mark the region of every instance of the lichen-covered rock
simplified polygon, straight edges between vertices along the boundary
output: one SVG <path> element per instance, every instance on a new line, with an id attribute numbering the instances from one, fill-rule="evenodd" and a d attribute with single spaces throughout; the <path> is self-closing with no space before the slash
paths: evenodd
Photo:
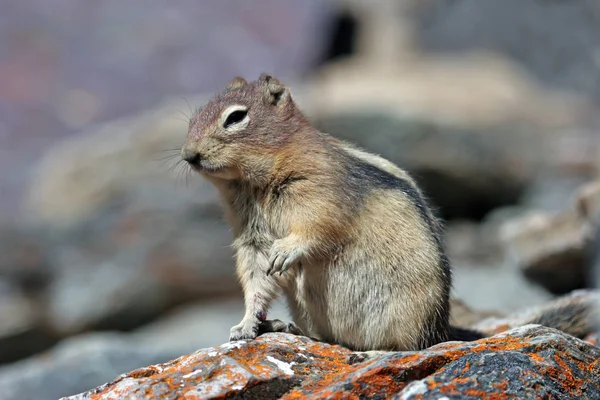
<path id="1" fill-rule="evenodd" d="M 181 357 L 168 363 L 142 368 L 121 376 L 114 381 L 89 392 L 71 398 L 74 399 L 149 398 L 203 398 L 234 395 L 244 393 L 252 398 L 278 398 L 300 384 L 310 376 L 315 374 L 324 379 L 337 374 L 345 367 L 344 360 L 349 351 L 341 347 L 315 342 L 308 338 L 284 334 L 266 334 L 256 340 L 231 342 L 218 347 L 200 350 L 190 355 Z"/>
<path id="2" fill-rule="evenodd" d="M 417 352 L 388 353 L 359 364 L 349 365 L 345 360 L 349 351 L 341 347 L 313 341 L 309 338 L 282 334 L 266 334 L 255 340 L 233 342 L 214 348 L 201 350 L 166 363 L 136 370 L 120 376 L 115 380 L 90 391 L 67 398 L 72 400 L 125 398 L 130 399 L 156 398 L 167 399 L 244 398 L 269 399 L 379 398 L 412 399 L 434 399 L 459 395 L 463 398 L 553 398 L 562 399 L 585 398 L 600 398 L 600 348 L 556 330 L 535 325 L 528 325 L 474 342 L 448 342 Z"/>

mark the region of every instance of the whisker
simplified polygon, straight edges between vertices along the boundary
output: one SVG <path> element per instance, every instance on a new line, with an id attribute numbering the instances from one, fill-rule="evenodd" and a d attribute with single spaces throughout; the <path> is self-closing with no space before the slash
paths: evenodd
<path id="1" fill-rule="evenodd" d="M 178 116 L 173 116 L 172 118 L 185 123 L 188 124 L 190 123 L 190 119 L 186 116 L 185 118 L 182 118 Z"/>
<path id="2" fill-rule="evenodd" d="M 190 120 L 190 116 L 181 110 L 178 110 L 179 113 L 185 117 L 188 121 Z"/>
<path id="3" fill-rule="evenodd" d="M 193 110 L 190 105 L 190 104 L 187 99 L 188 98 L 183 97 L 183 98 L 186 102 L 186 103 L 188 106 L 190 114 L 191 115 L 193 116 Z"/>
<path id="4" fill-rule="evenodd" d="M 181 150 L 180 146 L 175 148 L 171 148 L 159 150 L 161 152 L 180 152 Z"/>
<path id="5" fill-rule="evenodd" d="M 181 156 L 181 149 L 179 148 L 168 148 L 170 149 L 155 150 L 156 156 L 153 161 L 161 162 L 161 165 L 163 165 L 167 162 L 175 158 L 177 158 Z"/>
<path id="6" fill-rule="evenodd" d="M 191 176 L 191 170 L 188 165 L 187 167 L 186 165 L 185 179 L 186 189 L 189 188 L 189 180 Z"/>
<path id="7" fill-rule="evenodd" d="M 187 169 L 188 166 L 187 163 L 183 163 L 185 164 L 180 164 L 181 168 L 180 166 L 178 173 L 177 174 L 177 182 L 178 184 L 181 180 L 182 185 L 184 182 Z"/>
<path id="8" fill-rule="evenodd" d="M 178 160 L 167 170 L 170 172 L 174 172 L 176 168 L 180 166 L 184 161 L 181 159 L 179 160 Z"/>
<path id="9" fill-rule="evenodd" d="M 172 156 L 165 157 L 161 159 L 157 159 L 154 161 L 158 162 L 161 167 L 165 165 L 174 160 L 177 156 L 178 155 L 170 155 Z M 178 163 L 181 160 L 177 160 Z"/>

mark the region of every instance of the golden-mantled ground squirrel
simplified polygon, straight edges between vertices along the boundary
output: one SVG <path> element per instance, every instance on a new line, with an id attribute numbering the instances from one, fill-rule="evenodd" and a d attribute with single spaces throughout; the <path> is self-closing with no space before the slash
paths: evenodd
<path id="1" fill-rule="evenodd" d="M 251 339 L 266 331 L 282 331 L 308 335 L 326 341 L 343 345 L 355 350 L 351 361 L 360 360 L 380 351 L 419 350 L 450 339 L 471 340 L 481 337 L 479 333 L 449 326 L 449 296 L 451 285 L 451 272 L 441 239 L 441 227 L 414 181 L 402 170 L 390 162 L 323 133 L 312 126 L 295 104 L 288 88 L 270 75 L 264 74 L 256 81 L 250 82 L 238 77 L 191 118 L 187 140 L 182 150 L 182 159 L 217 187 L 223 200 L 227 218 L 233 229 L 237 273 L 243 287 L 245 302 L 245 315 L 240 323 L 231 329 L 230 340 Z M 281 290 L 286 296 L 295 325 L 267 319 L 268 306 Z"/>

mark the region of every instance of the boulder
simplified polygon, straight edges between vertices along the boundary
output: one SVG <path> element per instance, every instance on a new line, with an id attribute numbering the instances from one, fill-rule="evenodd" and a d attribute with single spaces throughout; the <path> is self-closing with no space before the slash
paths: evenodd
<path id="1" fill-rule="evenodd" d="M 50 148 L 34 170 L 23 206 L 25 218 L 21 222 L 29 234 L 18 241 L 20 248 L 29 245 L 29 259 L 42 257 L 49 266 L 40 270 L 49 273 L 44 291 L 48 323 L 61 335 L 70 335 L 90 329 L 126 330 L 135 328 L 154 319 L 166 310 L 187 301 L 239 294 L 234 271 L 230 228 L 224 221 L 217 193 L 211 184 L 187 169 L 180 156 L 180 149 L 186 138 L 188 123 L 180 110 L 188 110 L 189 104 L 198 105 L 205 103 L 210 95 L 181 100 L 168 100 L 153 109 L 89 128 L 76 137 L 67 139 Z M 302 90 L 295 88 L 296 97 L 302 98 Z M 16 268 L 22 272 L 35 270 L 30 268 Z"/>
<path id="2" fill-rule="evenodd" d="M 516 203 L 531 178 L 535 161 L 530 157 L 521 157 L 508 146 L 506 135 L 499 133 L 486 136 L 479 134 L 472 129 L 443 124 L 422 118 L 389 114 L 364 108 L 340 110 L 328 115 L 321 114 L 315 121 L 320 129 L 342 139 L 355 143 L 392 161 L 412 173 L 427 195 L 439 209 L 441 217 L 453 218 L 481 219 L 489 210 L 503 205 Z"/>
<path id="3" fill-rule="evenodd" d="M 600 180 L 596 180 L 581 187 L 576 194 L 576 207 L 581 215 L 590 223 L 593 225 L 600 222 Z"/>
<path id="4" fill-rule="evenodd" d="M 484 310 L 486 311 L 475 310 L 468 306 L 463 300 L 456 298 L 452 298 L 450 302 L 450 308 L 451 312 L 450 319 L 450 323 L 455 326 L 470 326 L 483 319 L 495 317 L 499 318 L 505 315 L 504 313 L 492 310 Z"/>
<path id="5" fill-rule="evenodd" d="M 164 315 L 160 320 L 153 322 L 131 332 L 87 333 L 65 339 L 52 348 L 23 360 L 0 367 L 0 400 L 41 400 L 54 399 L 89 389 L 112 379 L 119 374 L 151 364 L 160 363 L 195 351 L 199 348 L 216 346 L 228 338 L 230 328 L 241 320 L 243 313 L 243 299 L 238 298 L 225 301 L 193 304 L 179 307 Z M 0 335 L 0 356 L 6 358 L 13 355 L 26 338 L 33 339 L 33 335 L 22 329 L 10 342 Z M 287 312 L 279 301 L 268 315 L 274 318 L 289 319 Z M 10 328 L 15 328 L 14 319 L 5 319 L 4 306 L 0 310 L 2 320 L 1 335 Z"/>
<path id="6" fill-rule="evenodd" d="M 511 0 L 504 1 L 488 0 L 444 0 L 423 2 L 413 21 L 415 42 L 424 52 L 451 53 L 464 53 L 471 50 L 482 50 L 502 54 L 519 64 L 546 85 L 582 93 L 600 103 L 600 73 L 595 51 L 600 45 L 600 9 L 594 0 L 559 1 Z"/>
<path id="7" fill-rule="evenodd" d="M 11 362 L 43 350 L 54 344 L 58 337 L 51 327 L 45 322 L 45 299 L 44 294 L 51 282 L 52 274 L 52 267 L 48 256 L 47 249 L 40 245 L 39 238 L 32 232 L 8 224 L 0 225 L 0 292 L 0 364 Z"/>
<path id="8" fill-rule="evenodd" d="M 553 85 L 539 79 L 509 51 L 491 46 L 460 46 L 461 52 L 434 52 L 448 42 L 475 43 L 487 36 L 492 44 L 509 35 L 514 46 L 529 46 L 532 41 L 522 39 L 522 31 L 514 31 L 512 19 L 528 30 L 532 21 L 542 40 L 548 34 L 556 41 L 550 45 L 558 52 L 564 48 L 585 54 L 593 53 L 597 39 L 592 35 L 597 29 L 586 15 L 596 8 L 589 2 L 554 3 L 550 6 L 530 0 L 510 6 L 487 0 L 483 2 L 465 1 L 424 2 L 413 0 L 382 2 L 370 7 L 352 0 L 337 0 L 344 14 L 351 18 L 355 27 L 346 39 L 354 41 L 348 57 L 338 57 L 319 70 L 309 82 L 310 104 L 318 127 L 335 135 L 354 142 L 395 162 L 412 173 L 446 218 L 480 219 L 493 208 L 518 203 L 527 187 L 543 172 L 552 167 L 579 169 L 574 174 L 597 168 L 597 133 L 600 122 L 597 117 L 597 103 L 588 95 L 591 87 L 597 88 L 597 69 L 591 57 L 585 58 L 586 76 L 574 74 L 569 79 L 582 91 L 574 90 L 572 85 Z M 538 9 L 552 20 L 577 24 L 579 19 L 587 19 L 578 29 L 588 40 L 584 45 L 577 34 L 561 35 L 551 23 L 537 21 Z M 547 61 L 545 42 L 535 48 L 544 50 L 533 63 L 545 69 L 554 68 L 554 60 Z M 464 22 L 470 15 L 483 22 L 475 26 Z M 521 53 L 525 58 L 534 59 L 529 49 Z M 575 64 L 579 62 L 558 57 L 562 63 Z M 497 17 L 502 23 L 486 24 Z M 476 35 L 463 33 L 478 30 Z"/>
<path id="9" fill-rule="evenodd" d="M 84 4 L 76 0 L 62 0 L 60 13 L 50 9 L 44 0 L 24 0 L 0 15 L 0 25 L 3 33 L 0 37 L 0 55 L 4 79 L 12 84 L 3 92 L 0 169 L 11 172 L 0 174 L 0 217 L 13 215 L 18 209 L 32 166 L 49 147 L 67 137 L 76 137 L 83 127 L 101 123 L 154 107 L 166 96 L 188 97 L 191 106 L 196 107 L 189 94 L 209 92 L 219 89 L 235 75 L 257 76 L 266 70 L 281 76 L 299 76 L 311 71 L 325 43 L 322 36 L 330 21 L 330 8 L 321 0 L 307 0 L 300 2 L 275 2 L 271 0 L 259 0 L 248 3 L 209 2 L 199 7 L 195 3 L 170 5 L 158 0 L 133 0 L 125 4 L 118 3 Z M 130 18 L 142 9 L 144 18 Z M 179 109 L 189 114 L 188 104 Z"/>
<path id="10" fill-rule="evenodd" d="M 506 244 L 507 255 L 511 261 L 518 265 L 527 278 L 540 284 L 554 294 L 562 294 L 585 286 L 585 264 L 586 236 L 584 232 L 584 223 L 575 212 L 569 212 L 558 214 L 539 212 L 532 212 L 527 215 L 506 224 L 503 230 L 503 239 Z"/>
<path id="11" fill-rule="evenodd" d="M 44 400 L 78 393 L 97 386 L 131 370 L 153 364 L 166 362 L 183 354 L 189 354 L 200 348 L 210 348 L 226 341 L 231 326 L 237 323 L 243 314 L 242 299 L 238 298 L 222 302 L 206 304 L 200 303 L 184 306 L 172 311 L 160 320 L 128 333 L 87 333 L 64 340 L 53 348 L 40 354 L 0 368 L 0 400 L 17 398 L 27 400 Z M 492 311 L 474 311 L 455 298 L 452 302 L 452 322 L 459 326 L 474 327 L 492 335 L 507 329 L 518 327 L 526 323 L 542 309 L 546 311 L 572 309 L 584 310 L 597 309 L 600 295 L 594 291 L 581 291 L 541 306 L 527 309 L 517 313 L 509 314 Z M 277 300 L 269 317 L 288 320 L 289 316 L 283 304 Z M 337 346 L 312 343 L 330 354 L 347 354 L 348 351 Z M 284 337 L 284 343 L 301 343 L 306 338 L 297 338 L 290 342 Z M 592 331 L 593 325 L 579 325 L 584 329 Z M 589 334 L 586 339 L 595 340 L 596 336 Z M 244 345 L 255 345 L 250 342 Z M 273 337 L 282 338 L 278 334 Z M 229 344 L 220 347 L 233 346 Z"/>
<path id="12" fill-rule="evenodd" d="M 40 315 L 39 306 L 9 281 L 0 279 L 0 364 L 12 362 L 46 349 L 55 343 L 57 338 L 54 332 L 48 327 L 43 324 L 43 319 Z"/>
<path id="13" fill-rule="evenodd" d="M 29 236 L 34 245 L 41 249 L 50 266 L 51 279 L 44 289 L 47 322 L 62 336 L 93 329 L 132 329 L 155 318 L 166 310 L 185 301 L 237 293 L 238 288 L 233 271 L 233 258 L 230 249 L 231 235 L 228 227 L 222 219 L 216 191 L 198 176 L 188 176 L 187 186 L 182 175 L 184 169 L 170 170 L 180 159 L 177 149 L 185 141 L 187 122 L 180 119 L 179 110 L 188 108 L 186 102 L 168 102 L 152 110 L 91 128 L 76 138 L 70 138 L 50 149 L 37 167 L 24 205 L 27 218 L 22 222 L 28 230 L 37 234 Z M 205 98 L 191 99 L 201 104 Z M 37 253 L 30 252 L 30 259 Z"/>
<path id="14" fill-rule="evenodd" d="M 590 243 L 594 236 L 594 228 L 599 215 L 600 203 L 600 182 L 596 181 L 584 186 L 577 191 L 573 204 L 566 210 L 558 212 L 533 211 L 505 223 L 501 229 L 501 238 L 505 245 L 506 253 L 511 260 L 522 269 L 523 273 L 530 279 L 540 284 L 553 293 L 561 294 L 586 286 L 587 272 L 590 264 L 588 254 Z"/>
<path id="15" fill-rule="evenodd" d="M 515 312 L 485 316 L 469 326 L 473 329 L 483 332 L 487 335 L 492 335 L 536 321 L 541 316 L 554 316 L 553 323 L 565 323 L 569 328 L 571 333 L 583 337 L 600 333 L 600 292 L 596 290 L 582 289 L 570 293 L 543 304 L 524 308 Z M 574 314 L 578 316 L 574 319 Z"/>
<path id="16" fill-rule="evenodd" d="M 596 227 L 595 234 L 595 238 L 590 250 L 590 268 L 588 278 L 589 286 L 594 287 L 592 288 L 600 289 L 600 221 Z"/>
<path id="17" fill-rule="evenodd" d="M 574 156 L 564 150 L 575 146 L 562 140 L 565 136 L 573 137 L 577 133 L 576 145 L 589 142 L 596 134 L 595 106 L 587 99 L 540 85 L 529 77 L 525 71 L 498 55 L 474 54 L 459 58 L 453 56 L 433 57 L 415 52 L 410 61 L 387 60 L 385 65 L 366 54 L 359 54 L 327 65 L 308 81 L 306 94 L 309 114 L 318 128 L 383 156 L 412 172 L 427 194 L 439 208 L 444 217 L 480 219 L 493 208 L 517 203 L 527 187 L 544 171 L 553 166 L 575 168 Z M 596 168 L 595 156 L 586 154 L 584 165 L 577 164 L 577 168 Z M 554 151 L 559 156 L 549 160 L 545 155 Z"/>
<path id="18" fill-rule="evenodd" d="M 0 368 L 0 400 L 39 400 L 54 399 L 84 390 L 111 379 L 123 372 L 150 364 L 166 362 L 180 354 L 175 350 L 156 349 L 152 344 L 139 342 L 123 334 L 111 333 L 96 333 L 68 339 L 62 342 L 50 351 Z"/>
<path id="19" fill-rule="evenodd" d="M 450 342 L 441 344 L 419 352 L 400 352 L 381 355 L 359 364 L 349 365 L 346 361 L 349 351 L 341 347 L 313 341 L 307 338 L 283 334 L 266 334 L 255 340 L 231 342 L 214 348 L 203 349 L 162 364 L 153 365 L 121 375 L 114 380 L 84 393 L 64 398 L 73 400 L 126 398 L 141 399 L 150 397 L 163 399 L 238 398 L 282 399 L 363 397 L 404 399 L 431 398 L 462 396 L 466 398 L 498 397 L 507 398 L 595 398 L 600 396 L 600 373 L 597 367 L 600 348 L 555 330 L 537 325 L 526 325 L 489 338 L 473 342 Z"/>

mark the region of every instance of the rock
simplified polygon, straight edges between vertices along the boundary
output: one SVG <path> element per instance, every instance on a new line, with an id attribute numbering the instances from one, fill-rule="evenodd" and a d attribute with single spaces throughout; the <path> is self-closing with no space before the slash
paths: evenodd
<path id="1" fill-rule="evenodd" d="M 195 4 L 167 4 L 158 0 L 133 0 L 127 4 L 105 3 L 97 5 L 83 4 L 76 0 L 62 0 L 60 12 L 55 12 L 42 0 L 25 0 L 0 15 L 0 25 L 3 33 L 0 38 L 0 51 L 5 79 L 13 83 L 3 96 L 0 157 L 0 169 L 12 172 L 0 174 L 0 216 L 12 216 L 18 209 L 32 166 L 49 147 L 67 137 L 76 137 L 82 127 L 101 123 L 156 106 L 165 96 L 188 97 L 191 104 L 190 94 L 209 92 L 220 88 L 235 75 L 257 76 L 266 70 L 287 78 L 309 73 L 323 46 L 322 33 L 327 27 L 330 14 L 324 0 L 309 0 L 288 3 L 258 0 L 250 5 L 218 2 L 207 3 L 200 8 Z M 144 18 L 128 18 L 139 13 L 144 8 Z M 181 112 L 188 113 L 189 107 L 185 103 Z M 72 17 L 78 24 L 69 24 Z"/>
<path id="2" fill-rule="evenodd" d="M 445 228 L 445 243 L 450 262 L 453 268 L 453 295 L 476 314 L 486 313 L 491 311 L 503 313 L 533 305 L 541 305 L 551 300 L 553 296 L 542 287 L 532 282 L 525 277 L 518 266 L 506 259 L 503 244 L 499 238 L 498 229 L 511 214 L 516 213 L 508 208 L 502 208 L 489 214 L 482 222 L 477 224 L 471 221 L 450 221 Z"/>
<path id="3" fill-rule="evenodd" d="M 188 354 L 200 348 L 216 346 L 229 338 L 229 329 L 241 320 L 243 313 L 243 298 L 239 298 L 184 305 L 172 310 L 154 322 L 128 333 L 89 333 L 63 340 L 56 347 L 35 356 L 0 368 L 0 400 L 8 399 L 41 400 L 53 399 L 83 391 L 102 384 L 120 374 L 150 364 L 165 362 L 182 354 Z M 276 302 L 268 317 L 289 320 L 288 312 L 281 302 Z M 4 343 L 4 339 L 0 336 L 0 357 L 6 357 L 17 349 L 8 346 L 20 344 L 15 340 Z M 5 318 L 4 310 L 7 306 L 0 301 L 0 316 L 2 323 L 0 334 L 14 324 L 8 324 L 12 321 Z"/>
<path id="4" fill-rule="evenodd" d="M 506 1 L 484 0 L 445 0 L 424 3 L 414 19 L 415 36 L 418 46 L 427 52 L 448 53 L 463 53 L 470 50 L 480 49 L 505 55 L 524 67 L 539 80 L 547 85 L 583 93 L 596 101 L 600 101 L 600 71 L 594 54 L 600 43 L 600 11 L 595 1 L 584 0 L 564 2 L 560 1 L 510 0 Z"/>
<path id="5" fill-rule="evenodd" d="M 562 321 L 566 323 L 572 331 L 570 333 L 575 334 L 574 330 L 580 331 L 578 336 L 583 337 L 590 333 L 600 333 L 600 314 L 598 313 L 600 309 L 600 292 L 596 290 L 577 290 L 548 302 L 544 304 L 528 307 L 517 312 L 513 312 L 508 315 L 502 316 L 497 315 L 484 318 L 470 325 L 470 328 L 483 332 L 487 335 L 492 335 L 537 321 L 537 318 L 542 315 L 546 316 L 563 316 Z M 579 319 L 570 318 L 575 313 L 583 317 Z M 557 324 L 557 318 L 552 322 Z"/>
<path id="6" fill-rule="evenodd" d="M 179 210 L 139 210 L 126 207 L 111 213 L 99 213 L 89 225 L 85 224 L 75 231 L 63 232 L 62 236 L 56 235 L 60 240 L 56 256 L 62 263 L 57 266 L 61 269 L 49 291 L 48 307 L 49 319 L 56 329 L 67 336 L 88 329 L 108 329 L 129 330 L 151 321 L 171 307 L 186 301 L 233 294 L 239 292 L 233 269 L 233 258 L 228 248 L 231 239 L 227 228 L 214 212 L 190 205 Z"/>
<path id="7" fill-rule="evenodd" d="M 459 221 L 449 222 L 444 228 L 444 239 L 446 251 L 452 265 L 463 264 L 467 263 L 471 264 L 476 263 L 480 265 L 492 264 L 502 259 L 502 247 L 497 238 L 497 235 L 487 226 L 485 222 L 478 224 L 471 221 Z"/>
<path id="8" fill-rule="evenodd" d="M 482 219 L 493 208 L 517 203 L 528 187 L 542 171 L 555 164 L 567 164 L 572 160 L 561 152 L 557 160 L 551 160 L 545 155 L 559 147 L 557 143 L 568 133 L 596 126 L 594 106 L 585 100 L 538 86 L 516 67 L 507 65 L 499 57 L 471 56 L 467 59 L 434 58 L 418 54 L 411 61 L 379 65 L 377 60 L 358 55 L 327 65 L 308 83 L 307 96 L 310 115 L 318 128 L 383 156 L 412 172 L 427 194 L 439 208 L 444 218 Z"/>
<path id="9" fill-rule="evenodd" d="M 5 279 L 25 294 L 34 297 L 45 291 L 51 283 L 53 275 L 53 266 L 48 249 L 44 245 L 44 237 L 46 232 L 28 229 L 28 227 L 5 223 L 4 225 L 0 224 L 0 257 L 0 276 Z"/>
<path id="10" fill-rule="evenodd" d="M 575 212 L 568 212 L 560 214 L 537 213 L 532 213 L 508 224 L 504 228 L 503 237 L 507 247 L 507 254 L 510 259 L 521 268 L 526 277 L 540 284 L 553 293 L 562 294 L 585 286 L 585 260 L 586 238 L 584 231 L 584 223 Z"/>
<path id="11" fill-rule="evenodd" d="M 600 221 L 597 225 L 595 232 L 595 238 L 590 251 L 590 268 L 588 276 L 588 280 L 589 286 L 594 287 L 592 288 L 600 289 Z"/>
<path id="12" fill-rule="evenodd" d="M 502 312 L 488 310 L 484 311 L 475 310 L 470 307 L 463 301 L 457 298 L 453 298 L 451 300 L 451 304 L 450 311 L 451 309 L 450 323 L 454 326 L 465 327 L 470 326 L 484 319 L 494 317 L 498 318 L 503 316 Z"/>
<path id="13" fill-rule="evenodd" d="M 43 324 L 43 319 L 40 315 L 36 303 L 8 281 L 0 280 L 0 364 L 9 363 L 28 356 L 48 348 L 56 342 L 57 338 L 54 332 Z"/>
<path id="14" fill-rule="evenodd" d="M 560 212 L 551 212 L 535 211 L 505 223 L 501 230 L 501 237 L 506 247 L 507 254 L 523 271 L 528 278 L 542 285 L 553 293 L 561 294 L 586 286 L 586 275 L 589 267 L 588 250 L 593 234 L 593 228 L 598 214 L 600 194 L 600 186 L 597 181 L 585 186 L 578 191 L 574 204 L 567 210 Z"/>
<path id="15" fill-rule="evenodd" d="M 585 174 L 567 173 L 561 173 L 556 169 L 547 173 L 539 173 L 531 184 L 525 190 L 518 205 L 521 209 L 521 213 L 532 211 L 537 211 L 549 213 L 562 213 L 565 209 L 565 205 L 573 203 L 573 193 L 577 193 L 582 187 L 590 181 L 590 177 Z"/>
<path id="16" fill-rule="evenodd" d="M 54 399 L 82 391 L 106 381 L 123 372 L 150 364 L 165 362 L 181 354 L 173 351 L 158 350 L 151 344 L 141 344 L 132 338 L 122 334 L 101 333 L 103 334 L 90 334 L 65 340 L 51 350 L 28 359 L 0 368 L 0 400 L 41 400 Z"/>
<path id="17" fill-rule="evenodd" d="M 597 72 L 580 79 L 582 83 L 592 79 L 583 94 L 540 82 L 525 68 L 505 53 L 470 49 L 459 54 L 428 52 L 438 41 L 451 41 L 453 33 L 449 28 L 438 36 L 439 26 L 430 22 L 452 20 L 452 29 L 470 30 L 470 24 L 459 23 L 453 18 L 468 16 L 471 8 L 483 22 L 493 10 L 507 10 L 503 17 L 513 16 L 520 21 L 519 5 L 509 11 L 506 6 L 458 1 L 437 3 L 413 1 L 379 2 L 375 8 L 350 0 L 339 0 L 345 13 L 351 16 L 357 25 L 352 34 L 353 50 L 348 56 L 327 64 L 309 81 L 311 110 L 318 127 L 335 135 L 354 142 L 393 161 L 412 172 L 446 218 L 480 219 L 494 208 L 517 203 L 528 185 L 535 181 L 540 172 L 555 167 L 577 170 L 577 174 L 597 169 L 597 133 L 600 122 L 597 117 L 597 105 L 587 95 L 590 86 L 596 86 Z M 507 28 L 512 23 L 506 22 L 493 28 L 514 36 L 517 45 L 524 45 L 520 35 Z M 535 10 L 543 7 L 527 0 L 528 18 L 536 18 Z M 573 14 L 593 6 L 571 7 Z M 595 39 L 585 46 L 587 55 L 592 50 Z M 485 31 L 489 25 L 482 23 L 476 28 Z M 552 16 L 561 18 L 555 5 Z M 464 41 L 480 39 L 466 36 Z M 544 23 L 545 28 L 552 30 L 552 25 Z M 555 64 L 545 61 L 544 68 Z M 571 34 L 567 42 L 578 37 Z M 452 13 L 449 17 L 440 9 Z"/>
<path id="18" fill-rule="evenodd" d="M 555 330 L 535 325 L 528 325 L 476 342 L 448 342 L 417 352 L 390 353 L 351 366 L 344 361 L 349 351 L 341 347 L 313 341 L 307 338 L 283 334 L 266 334 L 255 340 L 231 342 L 215 348 L 203 349 L 163 364 L 153 365 L 130 372 L 94 389 L 64 399 L 161 398 L 165 399 L 186 398 L 211 398 L 224 397 L 273 399 L 366 397 L 387 398 L 439 398 L 443 396 L 498 397 L 509 398 L 549 397 L 566 399 L 583 397 L 592 398 L 600 396 L 600 373 L 596 365 L 600 355 L 600 348 Z"/>
<path id="19" fill-rule="evenodd" d="M 519 215 L 518 210 L 521 206 L 501 208 L 489 213 L 480 224 L 472 221 L 450 221 L 446 225 L 444 239 L 448 256 L 453 269 L 453 295 L 477 314 L 491 311 L 504 313 L 532 305 L 541 305 L 551 300 L 554 296 L 542 287 L 526 278 L 519 267 L 505 257 L 505 250 L 503 242 L 499 238 L 499 227 L 514 215 Z"/>
<path id="20" fill-rule="evenodd" d="M 600 179 L 589 183 L 581 187 L 576 194 L 576 206 L 580 214 L 593 225 L 600 222 Z"/>
<path id="21" fill-rule="evenodd" d="M 453 271 L 453 293 L 468 306 L 478 312 L 492 310 L 496 310 L 500 312 L 506 312 L 532 305 L 541 305 L 551 300 L 554 296 L 544 288 L 527 279 L 518 268 L 507 262 L 482 265 L 457 265 Z"/>
<path id="22" fill-rule="evenodd" d="M 329 115 L 321 115 L 316 121 L 318 128 L 340 138 L 355 143 L 396 163 L 412 173 L 427 195 L 439 209 L 441 216 L 448 218 L 480 219 L 493 208 L 517 202 L 533 173 L 533 166 L 538 164 L 530 157 L 522 157 L 505 143 L 506 136 L 501 133 L 484 136 L 468 129 L 462 129 L 425 120 L 413 119 L 369 110 L 348 109 L 337 111 Z"/>
<path id="23" fill-rule="evenodd" d="M 63 337 L 90 329 L 128 330 L 152 320 L 169 308 L 190 300 L 239 293 L 233 270 L 233 257 L 230 249 L 231 237 L 228 226 L 222 220 L 216 192 L 211 185 L 196 176 L 191 177 L 187 187 L 169 167 L 179 159 L 177 148 L 183 143 L 187 129 L 186 122 L 179 119 L 179 110 L 188 108 L 185 102 L 168 102 L 156 109 L 93 128 L 74 139 L 69 139 L 50 150 L 38 167 L 29 191 L 26 225 L 33 232 L 43 232 L 35 237 L 39 245 L 47 251 L 52 267 L 53 281 L 46 289 L 47 322 Z M 201 104 L 203 99 L 190 100 Z"/>
<path id="24" fill-rule="evenodd" d="M 0 296 L 0 364 L 11 362 L 43 350 L 53 345 L 59 337 L 45 322 L 45 292 L 51 283 L 52 275 L 52 267 L 46 249 L 41 246 L 38 238 L 35 233 L 7 224 L 0 228 Z"/>
<path id="25" fill-rule="evenodd" d="M 139 344 L 153 345 L 155 349 L 162 349 L 170 351 L 178 350 L 180 354 L 186 354 L 201 348 L 217 346 L 229 338 L 230 328 L 240 322 L 244 313 L 244 302 L 240 291 L 239 296 L 230 299 L 216 300 L 183 305 L 162 316 L 159 320 L 141 327 L 131 333 Z M 285 321 L 292 320 L 283 301 L 279 300 L 274 302 L 268 314 L 269 319 L 279 319 Z"/>

